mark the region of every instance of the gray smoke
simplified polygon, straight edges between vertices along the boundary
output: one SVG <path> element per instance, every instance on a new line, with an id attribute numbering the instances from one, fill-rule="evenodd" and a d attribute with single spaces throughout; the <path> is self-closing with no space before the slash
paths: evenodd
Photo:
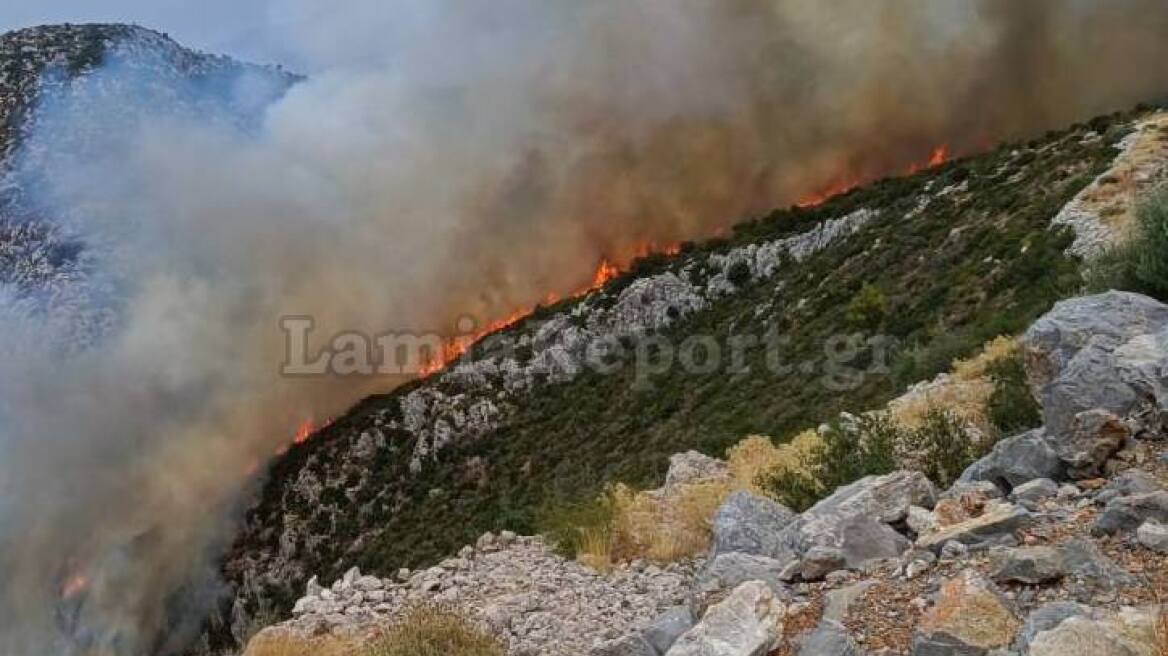
<path id="1" fill-rule="evenodd" d="M 109 94 L 136 73 L 113 65 L 47 113 L 27 155 L 43 172 L 34 195 L 90 248 L 92 289 L 60 311 L 30 316 L 10 306 L 2 312 L 5 373 L 0 382 L 0 654 L 143 654 L 173 651 L 213 597 L 215 552 L 228 540 L 241 491 L 305 419 L 333 417 L 363 395 L 399 384 L 393 379 L 291 380 L 278 376 L 284 350 L 279 316 L 312 315 L 322 336 L 340 331 L 443 330 L 467 313 L 484 321 L 585 286 L 602 257 L 626 263 L 644 246 L 700 238 L 739 220 L 840 185 L 902 171 L 943 143 L 960 154 L 1161 96 L 1168 90 L 1168 6 L 1160 0 L 841 0 L 829 3 L 794 0 L 498 0 L 484 4 L 433 0 L 345 4 L 289 0 L 280 20 L 315 73 L 268 109 L 259 127 L 194 113 L 155 112 L 134 93 Z M 62 354 L 80 319 L 102 326 L 94 344 Z"/>

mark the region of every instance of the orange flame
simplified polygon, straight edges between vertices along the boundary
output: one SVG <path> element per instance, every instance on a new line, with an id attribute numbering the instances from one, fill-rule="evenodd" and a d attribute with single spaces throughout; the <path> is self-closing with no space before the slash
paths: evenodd
<path id="1" fill-rule="evenodd" d="M 602 259 L 594 275 L 590 289 L 594 290 L 602 287 L 610 281 L 620 275 L 620 269 L 606 259 Z"/>
<path id="2" fill-rule="evenodd" d="M 78 574 L 69 578 L 62 587 L 61 592 L 61 599 L 70 600 L 78 596 L 87 590 L 89 586 L 88 578 L 80 574 Z"/>

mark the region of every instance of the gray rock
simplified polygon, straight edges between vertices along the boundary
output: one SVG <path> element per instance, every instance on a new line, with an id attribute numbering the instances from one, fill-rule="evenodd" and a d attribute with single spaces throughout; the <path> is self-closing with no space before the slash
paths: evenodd
<path id="1" fill-rule="evenodd" d="M 1097 520 L 1092 530 L 1095 535 L 1111 535 L 1134 531 L 1146 521 L 1151 520 L 1161 523 L 1168 523 L 1168 490 L 1152 493 L 1127 496 L 1112 500 Z"/>
<path id="2" fill-rule="evenodd" d="M 969 645 L 955 637 L 943 632 L 936 632 L 928 634 L 917 634 L 914 638 L 912 649 L 912 656 L 987 656 L 988 650 L 974 645 Z"/>
<path id="3" fill-rule="evenodd" d="M 958 481 L 959 485 L 966 486 L 982 481 L 991 483 L 1007 491 L 1036 479 L 1058 479 L 1063 477 L 1064 467 L 1057 453 L 1042 428 L 997 442 L 991 453 L 967 468 Z"/>
<path id="4" fill-rule="evenodd" d="M 1049 498 L 1056 497 L 1059 492 L 1059 488 L 1058 484 L 1049 479 L 1042 478 L 1033 480 L 1016 487 L 1011 493 L 1009 498 L 1016 502 L 1030 504 L 1035 504 Z"/>
<path id="5" fill-rule="evenodd" d="M 593 656 L 661 656 L 658 651 L 640 635 L 629 635 L 608 642 L 598 647 L 592 651 Z"/>
<path id="6" fill-rule="evenodd" d="M 711 607 L 699 623 L 679 638 L 669 650 L 665 656 L 764 656 L 775 647 L 782 632 L 785 607 L 775 599 L 773 592 L 763 582 L 750 582 L 739 587 L 724 601 Z"/>
<path id="7" fill-rule="evenodd" d="M 1123 292 L 1109 292 L 1104 294 L 1066 300 L 1056 304 L 1054 309 L 1036 322 L 1024 335 L 1023 346 L 1030 383 L 1035 392 L 1040 394 L 1045 387 L 1057 379 L 1083 350 L 1089 348 L 1113 349 L 1137 336 L 1156 332 L 1168 324 L 1168 307 L 1146 296 Z"/>
<path id="8" fill-rule="evenodd" d="M 998 582 L 1016 582 L 1035 585 L 1057 580 L 1065 575 L 1065 565 L 1061 553 L 1052 547 L 1027 547 L 1025 548 L 995 550 L 990 553 L 991 567 L 991 578 Z"/>
<path id="9" fill-rule="evenodd" d="M 804 581 L 819 581 L 831 573 L 846 567 L 847 561 L 842 552 L 838 549 L 827 547 L 816 546 L 807 551 L 802 560 L 800 572 Z"/>
<path id="10" fill-rule="evenodd" d="M 1105 486 L 1104 490 L 1115 492 L 1117 496 L 1127 496 L 1152 493 L 1163 490 L 1163 486 L 1156 477 L 1141 469 L 1130 469 L 1123 472 L 1114 478 Z"/>
<path id="11" fill-rule="evenodd" d="M 1001 503 L 987 507 L 983 515 L 945 528 L 937 532 L 923 536 L 916 541 L 918 547 L 939 552 L 946 543 L 954 541 L 970 547 L 976 547 L 1008 544 L 1017 532 L 1030 526 L 1034 520 L 1032 514 L 1022 507 Z"/>
<path id="12" fill-rule="evenodd" d="M 915 506 L 910 507 L 908 516 L 906 522 L 910 530 L 919 535 L 925 533 L 932 532 L 938 528 L 938 521 L 935 515 L 931 511 Z"/>
<path id="13" fill-rule="evenodd" d="M 1117 453 L 1131 435 L 1131 430 L 1121 418 L 1109 411 L 1101 409 L 1092 409 L 1075 415 L 1068 432 L 1055 441 L 1054 447 L 1060 458 L 1067 468 L 1067 476 L 1077 480 L 1094 478 L 1103 472 L 1104 466 L 1111 457 Z"/>
<path id="14" fill-rule="evenodd" d="M 848 568 L 857 569 L 874 560 L 899 557 L 911 548 L 913 543 L 886 524 L 864 517 L 856 517 L 841 525 L 839 550 Z"/>
<path id="15" fill-rule="evenodd" d="M 983 497 L 987 499 L 1001 499 L 1005 497 L 1002 489 L 988 480 L 959 480 L 939 496 L 939 500 L 958 499 L 968 495 L 974 495 Z"/>
<path id="16" fill-rule="evenodd" d="M 718 555 L 707 564 L 698 575 L 697 585 L 700 590 L 710 592 L 727 589 L 733 589 L 748 581 L 763 581 L 774 591 L 782 597 L 785 593 L 785 571 L 788 566 L 798 566 L 798 560 L 792 556 L 785 562 L 761 556 L 733 552 Z"/>
<path id="17" fill-rule="evenodd" d="M 665 654 L 675 642 L 695 625 L 696 619 L 688 606 L 680 606 L 666 612 L 656 619 L 643 633 L 645 641 L 655 649 L 657 654 Z"/>
<path id="18" fill-rule="evenodd" d="M 1091 614 L 1091 609 L 1084 605 L 1071 602 L 1054 602 L 1040 607 L 1031 612 L 1013 645 L 1014 649 L 1021 653 L 1026 653 L 1030 644 L 1039 633 L 1053 629 L 1067 619 L 1078 616 L 1087 616 Z"/>
<path id="19" fill-rule="evenodd" d="M 855 642 L 840 623 L 828 620 L 821 623 L 814 632 L 804 639 L 798 656 L 860 656 L 861 652 Z"/>
<path id="20" fill-rule="evenodd" d="M 1083 601 L 1089 601 L 1092 596 L 1101 593 L 1110 593 L 1120 587 L 1133 585 L 1137 582 L 1133 577 L 1103 554 L 1091 541 L 1083 538 L 1077 538 L 1066 543 L 1059 548 L 1067 578 L 1071 583 L 1077 598 Z"/>
<path id="21" fill-rule="evenodd" d="M 713 521 L 713 556 L 735 552 L 768 557 L 785 562 L 795 556 L 785 530 L 797 517 L 793 512 L 778 503 L 740 491 L 731 495 L 718 511 Z"/>
<path id="22" fill-rule="evenodd" d="M 1137 538 L 1140 544 L 1147 548 L 1160 554 L 1168 555 L 1168 526 L 1155 521 L 1146 521 L 1137 531 Z"/>
<path id="23" fill-rule="evenodd" d="M 875 583 L 874 581 L 866 580 L 841 589 L 831 591 L 827 594 L 823 618 L 835 622 L 842 622 L 846 616 L 850 606 L 862 597 Z"/>
<path id="24" fill-rule="evenodd" d="M 671 457 L 664 487 L 668 491 L 681 486 L 704 482 L 724 480 L 729 477 L 729 469 L 726 462 L 705 455 L 695 451 L 690 451 L 685 453 L 676 454 Z"/>
<path id="25" fill-rule="evenodd" d="M 940 557 L 945 560 L 958 560 L 967 557 L 969 553 L 969 547 L 962 543 L 956 540 L 949 540 L 943 544 L 940 553 Z"/>
<path id="26" fill-rule="evenodd" d="M 855 568 L 872 559 L 898 556 L 907 548 L 905 539 L 887 525 L 905 521 L 911 507 L 933 508 L 936 501 L 936 491 L 931 482 L 920 472 L 899 471 L 885 476 L 870 476 L 841 488 L 806 512 L 792 528 L 789 541 L 802 553 L 815 546 L 836 547 L 843 552 L 849 567 Z"/>
<path id="27" fill-rule="evenodd" d="M 1161 648 L 1156 625 L 1159 608 L 1142 609 L 1125 609 L 1112 616 L 1087 617 L 1083 616 L 1070 617 L 1051 629 L 1039 633 L 1031 642 L 1028 656 L 1149 656 Z"/>

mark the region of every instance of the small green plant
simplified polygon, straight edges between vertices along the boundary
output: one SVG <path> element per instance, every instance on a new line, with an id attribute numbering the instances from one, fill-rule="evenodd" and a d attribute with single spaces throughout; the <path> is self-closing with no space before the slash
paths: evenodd
<path id="1" fill-rule="evenodd" d="M 732 265 L 727 272 L 727 277 L 729 281 L 737 287 L 743 287 L 750 283 L 752 277 L 752 273 L 748 264 L 742 260 Z"/>
<path id="2" fill-rule="evenodd" d="M 1040 426 L 1042 422 L 1041 408 L 1031 392 L 1027 379 L 1021 351 L 1016 349 L 1011 355 L 994 361 L 987 366 L 987 372 L 994 384 L 993 391 L 988 401 L 987 408 L 989 422 L 1004 436 L 1013 435 Z"/>
<path id="3" fill-rule="evenodd" d="M 604 541 L 611 537 L 616 516 L 616 506 L 611 494 L 604 493 L 582 501 L 554 498 L 544 503 L 539 509 L 536 515 L 536 525 L 538 533 L 546 537 L 555 547 L 558 553 L 569 558 L 574 558 L 593 549 L 598 541 Z"/>
<path id="4" fill-rule="evenodd" d="M 949 488 L 968 466 L 987 453 L 993 440 L 978 437 L 965 423 L 950 413 L 938 408 L 930 408 L 921 427 L 906 434 L 907 446 L 919 455 L 922 472 L 941 488 Z"/>
<path id="5" fill-rule="evenodd" d="M 1133 232 L 1129 240 L 1104 254 L 1093 263 L 1088 273 L 1088 287 L 1096 292 L 1114 289 L 1142 293 L 1168 302 L 1168 187 L 1158 191 L 1139 207 Z"/>
<path id="6" fill-rule="evenodd" d="M 810 464 L 801 471 L 783 469 L 774 474 L 762 476 L 760 484 L 770 495 L 798 512 L 805 511 L 837 488 L 869 475 L 877 475 L 889 473 L 897 468 L 896 450 L 901 438 L 901 429 L 892 419 L 881 413 L 839 420 L 821 432 L 823 443 L 812 451 Z"/>
<path id="7" fill-rule="evenodd" d="M 858 293 L 849 302 L 846 312 L 848 322 L 854 327 L 871 330 L 879 326 L 888 314 L 888 301 L 880 288 L 870 283 L 865 283 Z"/>
<path id="8" fill-rule="evenodd" d="M 499 639 L 476 626 L 457 611 L 441 607 L 418 607 L 409 612 L 361 655 L 364 656 L 505 656 L 506 651 Z"/>

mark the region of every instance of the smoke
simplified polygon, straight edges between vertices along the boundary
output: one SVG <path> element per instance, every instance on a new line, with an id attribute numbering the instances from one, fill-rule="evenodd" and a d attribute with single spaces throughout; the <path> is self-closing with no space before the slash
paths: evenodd
<path id="1" fill-rule="evenodd" d="M 351 4 L 288 0 L 279 20 L 315 73 L 268 107 L 258 125 L 205 111 L 161 111 L 143 96 L 150 74 L 116 61 L 39 109 L 38 130 L 21 155 L 36 200 L 85 250 L 82 291 L 31 317 L 14 301 L 2 307 L 0 408 L 0 652 L 15 655 L 55 653 L 171 654 L 188 638 L 215 593 L 214 560 L 229 537 L 243 489 L 305 419 L 332 417 L 361 396 L 399 383 L 391 379 L 289 379 L 278 376 L 285 349 L 280 316 L 311 315 L 321 336 L 341 331 L 442 330 L 466 313 L 485 321 L 586 284 L 602 257 L 625 263 L 646 245 L 693 239 L 838 184 L 902 171 L 944 143 L 960 154 L 1161 96 L 1168 90 L 1168 6 L 1160 0 L 842 0 L 826 4 L 789 0 L 497 0 L 486 4 L 438 0 Z M 217 91 L 238 100 L 269 97 L 236 87 Z"/>

